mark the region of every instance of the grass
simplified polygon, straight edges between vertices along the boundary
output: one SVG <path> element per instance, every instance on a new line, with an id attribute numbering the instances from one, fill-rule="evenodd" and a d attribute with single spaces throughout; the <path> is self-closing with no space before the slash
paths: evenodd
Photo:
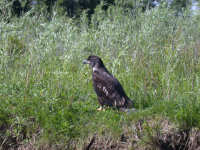
<path id="1" fill-rule="evenodd" d="M 35 140 L 34 144 L 35 148 L 70 149 L 80 149 L 88 142 L 88 138 L 97 135 L 106 141 L 105 137 L 112 137 L 116 142 L 123 133 L 127 133 L 127 136 L 135 134 L 137 124 L 142 120 L 142 125 L 145 129 L 142 137 L 139 141 L 144 141 L 145 137 L 149 138 L 154 135 L 154 128 L 158 128 L 147 124 L 159 124 L 163 118 L 170 121 L 174 128 L 183 129 L 190 129 L 195 128 L 199 129 L 200 125 L 200 110 L 199 83 L 200 67 L 199 62 L 200 40 L 200 29 L 199 16 L 188 17 L 187 13 L 182 17 L 176 17 L 171 10 L 158 8 L 147 11 L 134 18 L 129 12 L 124 13 L 121 9 L 117 7 L 110 8 L 106 14 L 98 10 L 93 17 L 89 25 L 84 13 L 80 22 L 64 17 L 55 15 L 50 23 L 43 17 L 33 17 L 25 16 L 21 18 L 14 18 L 10 23 L 0 22 L 1 35 L 0 42 L 0 128 L 3 132 L 0 135 L 0 147 L 3 149 L 12 148 L 22 143 L 26 146 L 26 144 Z M 135 106 L 138 111 L 130 114 L 125 114 L 112 109 L 108 109 L 104 112 L 95 111 L 98 106 L 97 99 L 92 87 L 91 74 L 90 68 L 82 65 L 83 59 L 87 58 L 89 54 L 99 55 L 103 60 L 105 64 L 110 71 L 122 84 L 128 96 L 135 102 Z"/>

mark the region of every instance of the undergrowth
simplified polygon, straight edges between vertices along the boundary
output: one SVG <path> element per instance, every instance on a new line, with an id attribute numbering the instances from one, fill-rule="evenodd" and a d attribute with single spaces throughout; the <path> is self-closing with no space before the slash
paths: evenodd
<path id="1" fill-rule="evenodd" d="M 200 66 L 199 62 L 200 42 L 200 27 L 199 16 L 190 16 L 186 13 L 181 16 L 175 16 L 171 10 L 157 8 L 150 10 L 135 17 L 133 13 L 125 12 L 116 6 L 104 13 L 97 9 L 89 24 L 87 17 L 83 14 L 80 22 L 72 19 L 55 15 L 50 22 L 45 19 L 41 16 L 31 17 L 27 15 L 21 18 L 13 18 L 10 23 L 0 22 L 0 102 L 0 128 L 3 132 L 0 133 L 0 148 L 9 148 L 30 140 L 36 135 L 37 139 L 36 147 L 48 143 L 54 143 L 53 148 L 61 147 L 66 149 L 77 148 L 77 143 L 84 144 L 84 140 L 90 136 L 97 135 L 103 136 L 110 135 L 115 139 L 125 132 L 125 126 L 130 126 L 140 120 L 144 121 L 152 118 L 159 117 L 168 119 L 181 129 L 200 128 L 200 107 L 199 86 Z M 91 74 L 90 68 L 82 65 L 82 61 L 91 54 L 100 56 L 108 69 L 122 84 L 128 96 L 134 101 L 137 111 L 129 114 L 125 114 L 109 108 L 103 112 L 95 111 L 98 107 L 97 99 L 92 87 Z"/>

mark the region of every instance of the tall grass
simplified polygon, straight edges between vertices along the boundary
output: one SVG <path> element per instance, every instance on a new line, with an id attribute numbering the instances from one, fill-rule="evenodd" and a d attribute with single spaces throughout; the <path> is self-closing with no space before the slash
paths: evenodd
<path id="1" fill-rule="evenodd" d="M 19 19 L 15 18 L 10 23 L 0 22 L 0 63 L 0 127 L 3 131 L 0 136 L 1 147 L 12 138 L 15 142 L 10 142 L 11 146 L 27 139 L 32 139 L 35 134 L 39 143 L 55 143 L 54 147 L 58 146 L 69 149 L 76 145 L 76 141 L 83 142 L 87 137 L 95 134 L 106 135 L 110 135 L 117 137 L 123 133 L 125 127 L 138 120 L 155 116 L 165 117 L 176 124 L 181 128 L 200 127 L 200 112 L 199 83 L 200 67 L 199 63 L 200 41 L 200 27 L 199 16 L 188 17 L 187 12 L 181 17 L 175 16 L 171 10 L 158 8 L 150 10 L 145 13 L 141 13 L 137 16 L 130 12 L 123 12 L 122 8 L 112 7 L 105 13 L 97 9 L 89 24 L 86 15 L 83 14 L 78 23 L 72 19 L 55 15 L 50 22 L 41 16 L 33 17 L 25 16 Z M 98 106 L 97 99 L 92 87 L 91 72 L 89 68 L 82 65 L 83 59 L 87 58 L 89 54 L 99 55 L 103 60 L 108 69 L 122 84 L 128 96 L 135 102 L 135 106 L 138 111 L 128 115 L 108 108 L 105 112 L 95 111 Z"/>

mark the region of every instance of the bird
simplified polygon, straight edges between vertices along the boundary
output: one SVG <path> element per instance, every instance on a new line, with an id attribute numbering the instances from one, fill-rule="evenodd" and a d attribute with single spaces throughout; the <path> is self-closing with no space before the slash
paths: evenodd
<path id="1" fill-rule="evenodd" d="M 89 64 L 89 65 L 92 69 L 92 77 L 94 92 L 95 90 L 100 106 L 97 110 L 102 111 L 100 110 L 104 110 L 104 107 L 107 106 L 113 108 L 117 108 L 117 110 L 125 111 L 125 110 L 133 108 L 134 110 L 134 104 L 132 100 L 127 96 L 122 86 L 118 80 L 108 71 L 100 57 L 94 55 L 90 55 L 87 59 L 83 61 L 83 64 Z"/>

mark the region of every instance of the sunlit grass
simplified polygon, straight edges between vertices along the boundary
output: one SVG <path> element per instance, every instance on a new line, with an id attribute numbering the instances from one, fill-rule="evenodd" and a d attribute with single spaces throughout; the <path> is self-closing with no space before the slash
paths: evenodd
<path id="1" fill-rule="evenodd" d="M 73 20 L 63 17 L 55 16 L 50 23 L 43 18 L 25 17 L 14 20 L 10 23 L 1 22 L 0 55 L 0 127 L 9 130 L 5 133 L 0 135 L 1 138 L 16 137 L 20 142 L 21 134 L 25 134 L 28 139 L 31 139 L 33 133 L 37 133 L 39 137 L 45 141 L 57 143 L 62 145 L 62 141 L 69 142 L 82 140 L 94 134 L 104 135 L 107 133 L 117 137 L 124 132 L 124 127 L 141 119 L 149 118 L 157 116 L 166 118 L 175 123 L 181 128 L 200 127 L 200 123 L 199 119 L 200 115 L 199 83 L 200 67 L 199 63 L 200 33 L 200 24 L 195 17 L 193 18 L 175 17 L 170 11 L 163 9 L 155 9 L 134 18 L 130 15 L 123 15 L 121 8 L 116 11 L 113 7 L 106 16 L 99 16 L 103 14 L 96 13 L 89 26 L 86 18 L 82 17 L 82 21 L 78 26 Z M 103 59 L 106 66 L 109 70 L 122 84 L 128 96 L 135 102 L 135 106 L 138 111 L 128 115 L 111 109 L 101 112 L 95 111 L 98 107 L 97 99 L 92 87 L 91 72 L 90 68 L 82 65 L 83 59 L 87 58 L 89 54 L 98 55 Z"/>

